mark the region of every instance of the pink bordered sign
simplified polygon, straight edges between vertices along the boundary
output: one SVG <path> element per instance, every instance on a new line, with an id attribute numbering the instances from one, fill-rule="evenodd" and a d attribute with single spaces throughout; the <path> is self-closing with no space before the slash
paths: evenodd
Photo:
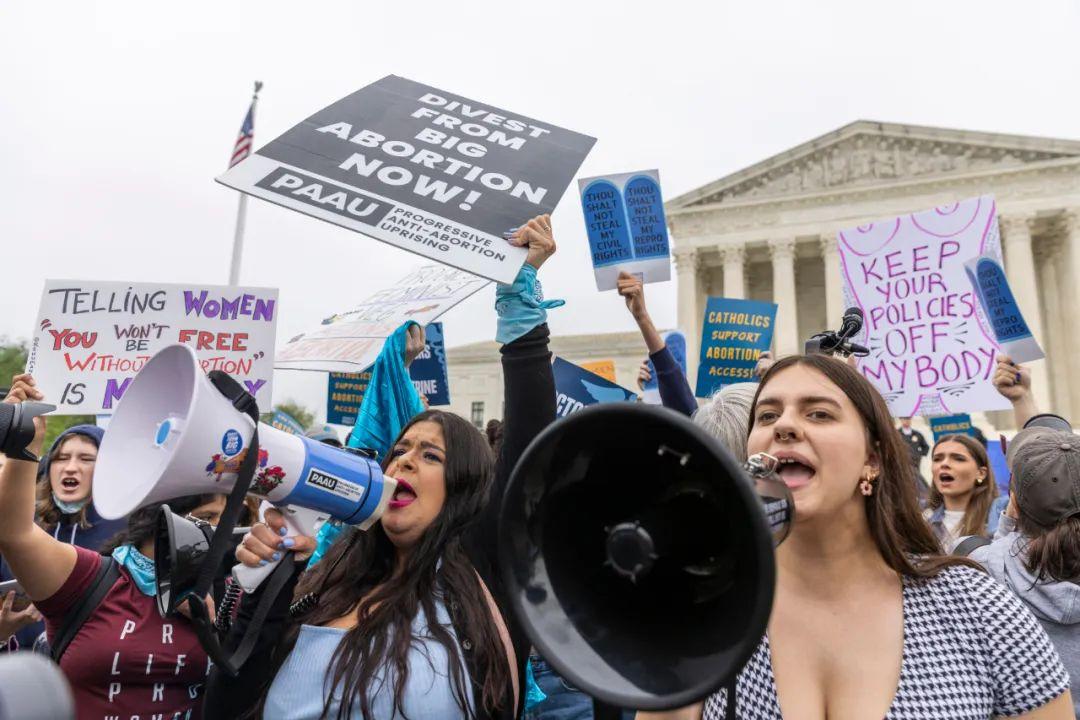
<path id="1" fill-rule="evenodd" d="M 838 237 L 845 304 L 861 308 L 866 322 L 858 341 L 870 349 L 869 356 L 858 360 L 859 370 L 879 389 L 894 416 L 934 415 L 1004 409 L 1009 405 L 990 384 L 999 348 L 965 271 L 964 263 L 983 254 L 1002 259 L 995 203 L 991 196 L 980 196 L 928 210 L 886 219 L 840 231 Z"/>

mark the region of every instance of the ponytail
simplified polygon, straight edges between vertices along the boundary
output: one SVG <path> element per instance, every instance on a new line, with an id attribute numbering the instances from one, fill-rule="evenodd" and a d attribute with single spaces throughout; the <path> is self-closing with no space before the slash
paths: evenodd
<path id="1" fill-rule="evenodd" d="M 1072 516 L 1060 522 L 1048 530 L 1036 527 L 1022 527 L 1021 531 L 1029 540 L 1024 550 L 1026 566 L 1038 582 L 1045 579 L 1053 581 L 1066 582 L 1080 580 L 1080 516 Z M 1020 525 L 1028 525 L 1022 521 Z"/>

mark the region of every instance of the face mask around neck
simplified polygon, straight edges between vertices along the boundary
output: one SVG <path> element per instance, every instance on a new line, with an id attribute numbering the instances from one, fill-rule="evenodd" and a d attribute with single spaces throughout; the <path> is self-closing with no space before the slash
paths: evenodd
<path id="1" fill-rule="evenodd" d="M 83 509 L 90 502 L 90 496 L 75 502 L 68 502 L 61 500 L 53 492 L 52 499 L 54 503 L 61 512 L 66 515 L 76 513 Z"/>

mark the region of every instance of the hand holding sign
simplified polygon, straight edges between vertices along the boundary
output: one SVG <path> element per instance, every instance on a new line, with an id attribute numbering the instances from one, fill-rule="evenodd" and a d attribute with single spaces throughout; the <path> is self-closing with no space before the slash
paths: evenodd
<path id="1" fill-rule="evenodd" d="M 424 328 L 418 325 L 411 325 L 406 331 L 406 342 L 404 364 L 408 368 L 416 358 L 424 351 L 426 344 Z"/>
<path id="2" fill-rule="evenodd" d="M 1031 378 L 1030 371 L 1025 367 L 1017 365 L 1009 356 L 999 354 L 992 382 L 999 393 L 1011 401 L 1019 400 L 1026 396 L 1031 394 Z"/>
<path id="3" fill-rule="evenodd" d="M 617 281 L 617 293 L 624 298 L 628 309 L 632 316 L 636 319 L 648 314 L 644 296 L 644 283 L 640 274 L 636 275 L 624 271 L 619 273 Z"/>
<path id="4" fill-rule="evenodd" d="M 527 247 L 526 263 L 539 270 L 546 260 L 556 252 L 556 248 L 551 225 L 550 215 L 544 214 L 531 219 L 524 225 L 514 230 L 508 239 L 509 243 L 517 247 Z"/>

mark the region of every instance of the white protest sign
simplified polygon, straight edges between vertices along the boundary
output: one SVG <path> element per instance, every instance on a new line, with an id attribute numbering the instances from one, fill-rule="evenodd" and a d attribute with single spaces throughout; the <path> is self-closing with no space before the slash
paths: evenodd
<path id="1" fill-rule="evenodd" d="M 375 360 L 386 338 L 409 319 L 425 327 L 448 310 L 488 284 L 487 280 L 471 274 L 440 265 L 430 265 L 419 268 L 386 289 L 376 293 L 350 310 L 327 318 L 319 328 L 291 339 L 277 354 L 275 367 L 282 369 L 312 370 L 355 373 L 364 370 Z"/>
<path id="2" fill-rule="evenodd" d="M 525 259 L 526 250 L 509 245 L 503 235 L 537 215 L 551 213 L 596 139 L 396 76 L 387 76 L 324 108 L 262 148 L 217 179 L 221 183 L 269 201 L 342 226 L 450 266 L 505 283 L 512 282 Z"/>
<path id="3" fill-rule="evenodd" d="M 885 397 L 893 416 L 942 415 L 1009 408 L 1009 403 L 991 385 L 998 347 L 963 267 L 968 260 L 986 254 L 1000 261 L 1001 251 L 994 198 L 984 196 L 841 231 L 838 236 L 846 306 L 856 305 L 862 309 L 866 324 L 856 341 L 870 349 L 870 355 L 858 359 L 858 367 Z"/>
<path id="4" fill-rule="evenodd" d="M 42 294 L 37 322 L 26 368 L 34 376 L 47 401 L 58 405 L 57 414 L 111 414 L 134 376 L 159 349 L 178 342 L 194 347 L 204 370 L 221 370 L 235 377 L 262 404 L 268 407 L 272 396 L 273 360 L 277 314 L 277 289 L 180 284 L 47 280 Z"/>
<path id="5" fill-rule="evenodd" d="M 597 287 L 601 291 L 616 288 L 619 273 L 623 271 L 640 276 L 645 284 L 670 280 L 670 251 L 658 170 L 645 170 L 636 172 L 579 179 L 578 183 Z"/>

